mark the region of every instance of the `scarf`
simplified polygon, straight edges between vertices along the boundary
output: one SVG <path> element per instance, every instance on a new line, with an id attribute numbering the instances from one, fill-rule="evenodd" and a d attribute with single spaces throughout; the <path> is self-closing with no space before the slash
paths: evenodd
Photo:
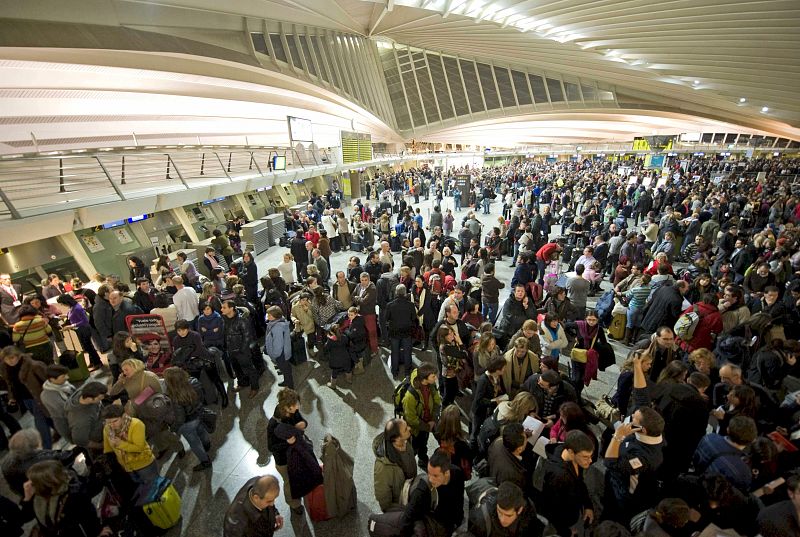
<path id="1" fill-rule="evenodd" d="M 211 268 L 212 270 L 219 267 L 219 263 L 218 262 L 214 256 L 210 256 L 206 253 L 205 257 L 210 263 L 211 264 Z"/>
<path id="2" fill-rule="evenodd" d="M 594 328 L 590 327 L 586 321 L 580 320 L 576 322 L 579 334 L 584 341 L 585 348 L 588 349 L 592 344 L 593 339 L 598 335 L 599 324 L 595 325 Z"/>
<path id="3" fill-rule="evenodd" d="M 123 441 L 128 441 L 128 432 L 131 422 L 131 418 L 128 414 L 124 414 L 121 418 L 123 421 L 119 431 L 115 431 L 113 428 L 109 427 L 108 430 L 108 434 L 109 438 L 116 438 Z"/>
<path id="4" fill-rule="evenodd" d="M 413 451 L 410 444 L 410 438 L 407 444 L 405 452 L 398 451 L 390 441 L 384 436 L 385 452 L 388 460 L 400 467 L 403 472 L 406 479 L 413 478 L 417 473 L 417 467 Z"/>
<path id="5" fill-rule="evenodd" d="M 44 498 L 36 494 L 33 499 L 33 508 L 37 521 L 46 528 L 57 528 L 60 521 L 64 504 L 66 500 L 66 493 L 68 489 L 68 483 L 62 486 L 55 494 L 49 498 Z"/>
<path id="6" fill-rule="evenodd" d="M 551 340 L 554 341 L 558 339 L 558 328 L 553 328 L 548 325 L 546 325 L 547 330 L 548 329 L 551 336 Z M 558 358 L 560 354 L 560 350 L 558 349 L 553 349 L 551 352 L 551 356 L 557 358 Z"/>

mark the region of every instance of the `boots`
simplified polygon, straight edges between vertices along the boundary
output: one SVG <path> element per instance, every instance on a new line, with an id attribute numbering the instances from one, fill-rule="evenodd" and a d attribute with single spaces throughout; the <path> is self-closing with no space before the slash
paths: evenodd
<path id="1" fill-rule="evenodd" d="M 214 380 L 214 384 L 219 396 L 221 406 L 223 409 L 228 407 L 229 402 L 228 395 L 225 386 L 219 377 Z"/>

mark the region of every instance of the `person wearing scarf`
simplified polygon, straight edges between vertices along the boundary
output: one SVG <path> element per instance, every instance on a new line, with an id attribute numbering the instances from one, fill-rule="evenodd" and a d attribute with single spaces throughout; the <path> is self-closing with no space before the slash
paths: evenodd
<path id="1" fill-rule="evenodd" d="M 109 527 L 103 527 L 89 495 L 80 491 L 79 487 L 71 486 L 70 475 L 60 462 L 50 460 L 34 464 L 28 470 L 23 499 L 21 503 L 21 513 L 24 520 L 36 519 L 38 531 L 31 532 L 42 537 L 63 536 L 107 537 L 113 534 Z"/>
<path id="2" fill-rule="evenodd" d="M 587 360 L 584 364 L 570 359 L 570 380 L 574 386 L 579 400 L 584 385 L 588 386 L 590 381 L 597 378 L 598 364 L 598 356 L 597 352 L 594 348 L 600 336 L 600 329 L 597 317 L 590 313 L 587 317 L 587 320 L 580 320 L 575 322 L 578 334 L 578 338 L 575 345 L 576 349 L 585 349 L 592 352 L 587 352 Z"/>
<path id="3" fill-rule="evenodd" d="M 104 408 L 101 413 L 101 417 L 104 421 L 103 437 L 104 453 L 113 453 L 118 462 L 136 484 L 147 487 L 159 476 L 158 465 L 145 437 L 145 426 L 143 422 L 126 414 L 122 406 L 114 404 Z"/>
<path id="4" fill-rule="evenodd" d="M 383 432 L 377 435 L 373 441 L 373 451 L 376 457 L 373 472 L 375 497 L 384 513 L 401 507 L 400 502 L 403 487 L 406 480 L 414 478 L 418 473 L 414 451 L 410 444 L 411 430 L 407 423 L 401 417 L 388 420 Z"/>

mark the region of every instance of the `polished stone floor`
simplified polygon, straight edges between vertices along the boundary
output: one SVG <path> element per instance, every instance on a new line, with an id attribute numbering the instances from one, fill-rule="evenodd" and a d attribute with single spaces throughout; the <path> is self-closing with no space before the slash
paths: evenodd
<path id="1" fill-rule="evenodd" d="M 384 348 L 381 360 L 372 360 L 364 375 L 354 377 L 353 384 L 333 390 L 325 386 L 329 373 L 328 367 L 312 361 L 295 368 L 295 382 L 301 397 L 301 411 L 309 422 L 307 432 L 319 457 L 323 437 L 329 432 L 339 439 L 343 449 L 355 459 L 355 481 L 358 492 L 358 509 L 346 518 L 311 524 L 302 519 L 287 520 L 285 528 L 277 532 L 277 536 L 306 535 L 355 537 L 368 535 L 366 525 L 369 514 L 379 509 L 373 493 L 372 469 L 373 465 L 372 441 L 393 413 L 391 401 L 394 384 L 387 366 L 388 351 Z M 231 404 L 220 416 L 216 432 L 213 436 L 213 470 L 194 474 L 191 469 L 197 462 L 190 451 L 182 461 L 174 457 L 162 463 L 162 473 L 173 479 L 183 501 L 181 524 L 169 531 L 170 536 L 184 535 L 194 537 L 220 536 L 225 512 L 233 496 L 250 477 L 267 473 L 278 476 L 267 446 L 266 433 L 267 422 L 274 410 L 278 388 L 274 367 L 269 363 L 269 370 L 262 378 L 260 394 L 255 399 L 241 398 L 231 391 Z M 612 368 L 601 374 L 584 392 L 590 398 L 596 398 L 605 393 L 616 379 L 618 369 Z M 260 274 L 281 262 L 285 249 L 274 247 L 257 259 Z M 342 251 L 331 256 L 332 273 L 345 267 L 351 253 Z M 514 272 L 505 258 L 497 267 L 497 277 L 508 284 Z M 492 214 L 478 216 L 485 226 L 493 226 L 499 214 L 501 205 L 493 203 Z M 427 226 L 427 216 L 433 202 L 421 200 L 420 206 Z M 276 505 L 282 514 L 288 515 L 289 510 L 281 494 Z M 414 350 L 415 361 L 432 360 L 432 355 Z M 624 347 L 617 347 L 618 363 L 623 359 Z M 501 303 L 508 295 L 508 288 L 501 295 Z M 452 207 L 452 200 L 445 200 L 445 207 Z M 465 211 L 456 214 L 458 224 Z M 467 401 L 461 407 L 468 411 Z"/>

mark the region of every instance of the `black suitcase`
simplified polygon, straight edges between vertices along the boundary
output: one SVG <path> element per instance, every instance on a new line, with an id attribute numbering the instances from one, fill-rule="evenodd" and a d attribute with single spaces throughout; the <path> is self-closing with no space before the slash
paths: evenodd
<path id="1" fill-rule="evenodd" d="M 370 514 L 368 522 L 368 530 L 370 537 L 395 537 L 400 535 L 401 529 L 401 520 L 404 511 L 399 510 L 397 511 L 390 511 L 386 513 L 374 514 Z"/>

